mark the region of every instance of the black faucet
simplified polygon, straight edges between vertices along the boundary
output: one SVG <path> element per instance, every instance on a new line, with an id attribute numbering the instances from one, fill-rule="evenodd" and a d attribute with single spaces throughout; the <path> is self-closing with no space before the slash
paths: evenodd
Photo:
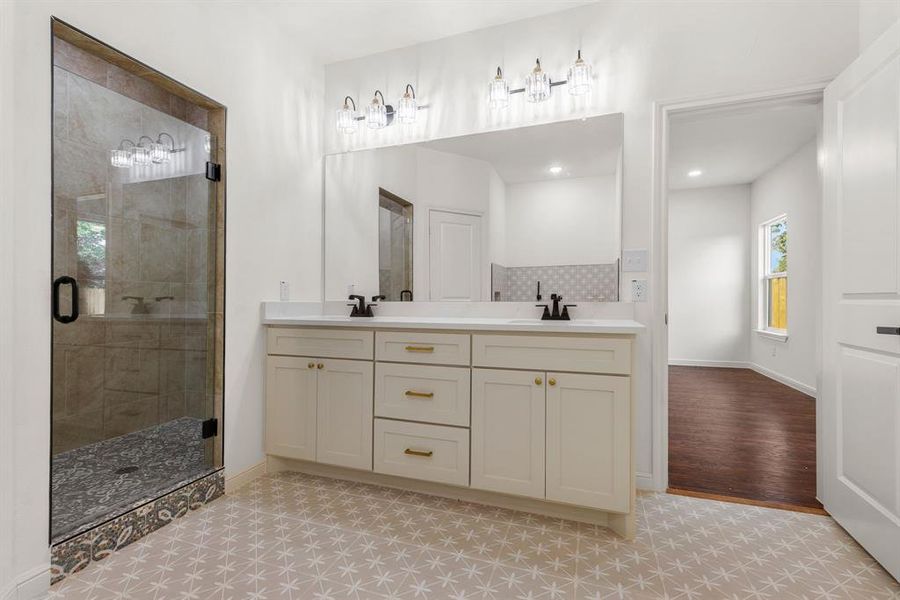
<path id="1" fill-rule="evenodd" d="M 542 307 L 544 309 L 540 320 L 571 320 L 568 310 L 568 308 L 578 306 L 574 304 L 563 305 L 562 311 L 560 313 L 560 302 L 563 299 L 561 295 L 553 293 L 555 294 L 551 294 L 552 306 L 552 312 L 548 305 L 543 304 L 535 305 L 538 307 Z"/>
<path id="2" fill-rule="evenodd" d="M 386 300 L 386 296 L 382 294 L 383 295 L 378 295 L 372 296 L 371 301 L 372 302 L 377 302 L 381 300 Z"/>
<path id="3" fill-rule="evenodd" d="M 413 294 L 412 290 L 406 289 L 400 291 L 400 301 L 404 301 L 404 295 L 408 295 L 409 296 L 409 300 L 407 301 L 413 301 Z"/>
<path id="4" fill-rule="evenodd" d="M 366 304 L 365 297 L 361 295 L 349 295 L 349 300 L 357 300 L 359 304 L 349 304 L 346 306 L 353 306 L 350 317 L 375 317 L 371 308 L 378 305 L 374 303 Z"/>

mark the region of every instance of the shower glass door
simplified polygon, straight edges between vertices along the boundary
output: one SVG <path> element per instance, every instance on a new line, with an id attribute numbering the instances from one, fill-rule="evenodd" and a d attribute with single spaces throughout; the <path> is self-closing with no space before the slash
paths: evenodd
<path id="1" fill-rule="evenodd" d="M 52 543 L 57 543 L 221 468 L 221 440 L 214 417 L 221 406 L 221 319 L 221 263 L 217 249 L 222 232 L 221 211 L 217 209 L 217 183 L 207 178 L 207 161 L 216 161 L 216 139 L 208 132 L 204 111 L 58 39 L 54 41 L 53 262 L 51 524 Z"/>

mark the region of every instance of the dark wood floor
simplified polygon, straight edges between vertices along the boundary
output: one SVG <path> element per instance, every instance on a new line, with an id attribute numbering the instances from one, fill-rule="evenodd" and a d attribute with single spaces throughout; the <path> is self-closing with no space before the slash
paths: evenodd
<path id="1" fill-rule="evenodd" d="M 816 499 L 815 402 L 813 398 L 748 369 L 669 366 L 669 486 L 676 489 L 742 498 L 757 501 L 813 508 L 822 508 Z"/>

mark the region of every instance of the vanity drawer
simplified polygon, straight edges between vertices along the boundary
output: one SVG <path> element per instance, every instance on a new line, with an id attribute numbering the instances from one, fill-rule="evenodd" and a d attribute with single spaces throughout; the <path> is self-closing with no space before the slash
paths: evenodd
<path id="1" fill-rule="evenodd" d="M 268 327 L 267 353 L 271 355 L 285 355 L 368 360 L 373 359 L 374 335 L 372 331 L 333 329 Z"/>
<path id="2" fill-rule="evenodd" d="M 375 385 L 375 416 L 468 427 L 469 426 L 471 373 L 470 368 L 415 365 L 378 362 L 376 366 Z"/>
<path id="3" fill-rule="evenodd" d="M 465 334 L 426 333 L 406 332 L 377 332 L 375 339 L 375 352 L 376 360 L 383 361 L 410 362 L 428 364 L 461 365 L 466 366 L 470 365 L 470 336 Z"/>
<path id="4" fill-rule="evenodd" d="M 374 426 L 374 472 L 463 486 L 469 486 L 469 429 L 389 420 L 376 418 Z"/>
<path id="5" fill-rule="evenodd" d="M 500 335 L 473 335 L 473 365 L 479 367 L 486 367 L 610 374 L 629 374 L 631 370 L 631 343 L 630 339 L 606 337 Z"/>

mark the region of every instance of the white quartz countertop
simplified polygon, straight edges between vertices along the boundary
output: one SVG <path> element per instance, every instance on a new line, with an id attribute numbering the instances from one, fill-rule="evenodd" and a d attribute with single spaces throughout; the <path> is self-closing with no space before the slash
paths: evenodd
<path id="1" fill-rule="evenodd" d="M 644 330 L 645 326 L 631 319 L 574 319 L 570 321 L 543 321 L 537 318 L 467 317 L 399 316 L 355 317 L 336 315 L 299 315 L 295 316 L 265 316 L 262 324 L 270 326 L 306 326 L 351 327 L 381 329 L 423 329 L 468 330 L 555 333 L 584 333 L 635 334 Z"/>

